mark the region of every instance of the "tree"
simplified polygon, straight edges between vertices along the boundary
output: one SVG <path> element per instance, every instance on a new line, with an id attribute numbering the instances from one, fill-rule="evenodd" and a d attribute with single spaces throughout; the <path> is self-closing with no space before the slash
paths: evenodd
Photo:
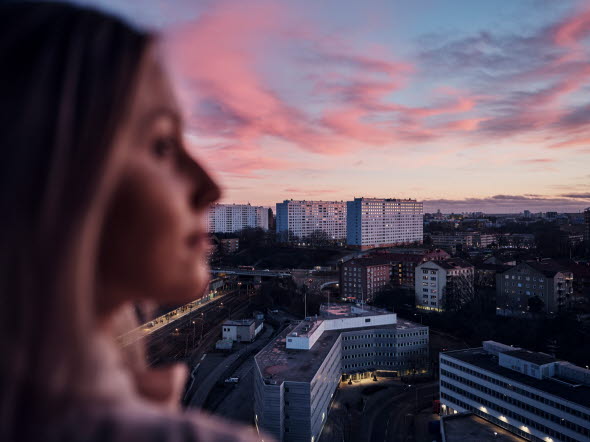
<path id="1" fill-rule="evenodd" d="M 443 290 L 443 294 L 442 298 L 443 302 L 443 308 L 447 311 L 457 311 L 464 305 L 473 301 L 474 297 L 474 289 L 473 280 L 465 275 L 459 274 L 448 279 L 446 287 Z"/>
<path id="2" fill-rule="evenodd" d="M 528 299 L 528 308 L 529 312 L 534 313 L 539 313 L 543 311 L 545 304 L 543 300 L 538 296 L 533 296 Z"/>

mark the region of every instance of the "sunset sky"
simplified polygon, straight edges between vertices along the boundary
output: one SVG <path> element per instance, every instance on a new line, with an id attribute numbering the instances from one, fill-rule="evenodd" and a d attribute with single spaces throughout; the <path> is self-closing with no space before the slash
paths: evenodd
<path id="1" fill-rule="evenodd" d="M 193 150 L 216 175 L 225 189 L 224 202 L 249 203 L 270 206 L 287 198 L 300 199 L 345 200 L 361 196 L 413 198 L 425 201 L 425 210 L 509 212 L 534 211 L 578 211 L 590 205 L 590 7 L 586 1 L 518 0 L 490 1 L 456 0 L 321 0 L 149 1 L 79 0 L 117 13 L 133 22 L 158 30 L 164 35 L 165 52 L 175 77 L 179 99 L 186 113 L 186 139 Z"/>

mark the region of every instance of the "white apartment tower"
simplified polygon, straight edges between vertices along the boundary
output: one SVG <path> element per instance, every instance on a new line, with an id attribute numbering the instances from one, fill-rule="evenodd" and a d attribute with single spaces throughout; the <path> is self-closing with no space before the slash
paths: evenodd
<path id="1" fill-rule="evenodd" d="M 276 203 L 276 231 L 278 235 L 289 232 L 291 237 L 295 237 L 302 239 L 310 236 L 316 231 L 323 231 L 331 240 L 343 240 L 346 236 L 346 202 L 342 201 L 302 201 L 286 200 L 282 203 Z"/>
<path id="2" fill-rule="evenodd" d="M 362 249 L 390 246 L 417 242 L 422 244 L 423 238 L 423 203 L 415 200 L 406 199 L 356 198 L 352 201 L 347 202 L 347 244 Z"/>
<path id="3" fill-rule="evenodd" d="M 261 206 L 252 206 L 249 204 L 214 204 L 210 206 L 208 220 L 208 232 L 213 233 L 217 232 L 228 233 L 236 232 L 245 228 L 260 228 L 268 230 L 268 209 Z"/>

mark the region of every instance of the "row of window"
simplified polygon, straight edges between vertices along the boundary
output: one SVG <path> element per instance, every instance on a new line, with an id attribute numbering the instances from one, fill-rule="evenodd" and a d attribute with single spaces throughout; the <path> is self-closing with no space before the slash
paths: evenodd
<path id="1" fill-rule="evenodd" d="M 342 340 L 346 341 L 351 340 L 365 339 L 380 338 L 393 338 L 395 337 L 400 338 L 404 338 L 420 336 L 424 336 L 428 334 L 426 330 L 421 330 L 419 331 L 403 333 L 382 333 L 370 334 L 348 335 L 342 336 Z"/>
<path id="2" fill-rule="evenodd" d="M 530 433 L 523 431 L 519 428 L 502 421 L 461 400 L 447 393 L 440 391 L 440 398 L 458 405 L 462 408 L 493 422 L 497 425 L 527 439 L 531 437 Z M 521 422 L 559 440 L 565 442 L 581 442 L 577 439 L 575 439 L 536 422 L 531 423 L 529 419 L 523 418 L 515 413 L 500 406 L 496 411 L 512 418 L 516 419 Z"/>
<path id="3" fill-rule="evenodd" d="M 568 420 L 542 410 L 527 403 L 518 400 L 510 396 L 501 393 L 497 391 L 483 386 L 460 376 L 458 376 L 445 370 L 441 370 L 441 373 L 448 377 L 479 391 L 524 410 L 546 419 L 584 435 L 590 435 L 590 430 L 574 423 Z M 458 388 L 447 382 L 441 380 L 441 385 L 454 391 L 453 388 Z"/>
<path id="4" fill-rule="evenodd" d="M 545 278 L 538 277 L 540 278 L 532 277 L 525 277 L 505 274 L 505 279 L 519 280 L 523 280 L 537 282 L 545 282 Z"/>
<path id="5" fill-rule="evenodd" d="M 536 429 L 550 436 L 556 437 L 558 440 L 563 441 L 579 442 L 583 439 L 578 439 L 572 438 L 560 432 L 539 423 L 539 422 L 527 418 L 495 403 L 482 398 L 455 386 L 448 384 L 450 385 L 449 389 L 485 407 L 488 407 L 503 415 L 503 416 L 512 418 L 525 425 Z M 446 397 L 445 393 L 441 391 L 441 398 Z M 469 407 L 463 407 L 471 410 L 476 407 L 467 406 Z M 588 436 L 590 436 L 590 431 L 586 429 L 584 430 L 588 431 Z M 484 416 L 487 417 L 487 413 L 484 412 Z M 455 399 L 448 398 L 453 402 Z M 460 401 L 464 404 L 466 402 Z M 482 410 L 477 410 L 481 412 Z"/>
<path id="6" fill-rule="evenodd" d="M 564 404 L 554 401 L 545 397 L 511 384 L 502 381 L 494 377 L 491 377 L 484 374 L 479 370 L 473 370 L 466 367 L 447 360 L 441 357 L 440 362 L 441 366 L 446 365 L 484 380 L 515 392 L 521 395 L 545 404 L 580 418 L 590 421 L 590 414 L 585 413 L 576 409 L 569 407 Z"/>

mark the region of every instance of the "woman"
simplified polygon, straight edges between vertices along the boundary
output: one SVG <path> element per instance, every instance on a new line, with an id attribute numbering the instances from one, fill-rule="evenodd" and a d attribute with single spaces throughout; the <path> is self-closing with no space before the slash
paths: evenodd
<path id="1" fill-rule="evenodd" d="M 0 441 L 111 441 L 259 440 L 252 431 L 197 414 L 182 413 L 178 408 L 178 396 L 184 384 L 185 370 L 177 366 L 152 372 L 121 354 L 114 341 L 122 314 L 133 302 L 146 301 L 166 304 L 189 302 L 206 288 L 208 279 L 205 213 L 208 205 L 219 197 L 219 188 L 201 166 L 187 154 L 182 142 L 182 122 L 161 63 L 153 36 L 133 29 L 116 18 L 70 5 L 21 3 L 0 6 L 0 145 L 3 157 L 0 163 L 1 245 L 0 260 Z"/>

